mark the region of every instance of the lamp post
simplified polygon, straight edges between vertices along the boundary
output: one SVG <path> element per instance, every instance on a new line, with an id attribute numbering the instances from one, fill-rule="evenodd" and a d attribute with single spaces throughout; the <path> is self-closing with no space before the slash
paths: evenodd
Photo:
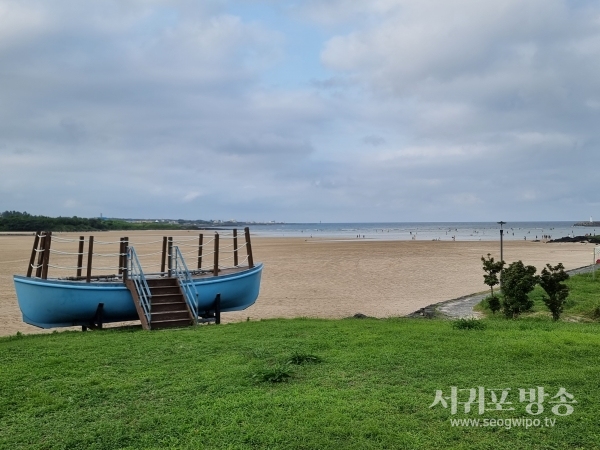
<path id="1" fill-rule="evenodd" d="M 500 222 L 496 222 L 500 225 L 500 261 L 503 261 L 503 225 L 507 223 L 503 221 L 498 221 Z M 500 281 L 500 289 L 502 289 L 502 276 L 501 274 Z"/>

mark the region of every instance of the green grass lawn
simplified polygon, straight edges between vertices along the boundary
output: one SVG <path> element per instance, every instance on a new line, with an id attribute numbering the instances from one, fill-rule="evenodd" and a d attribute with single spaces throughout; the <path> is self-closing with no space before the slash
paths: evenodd
<path id="1" fill-rule="evenodd" d="M 409 319 L 269 320 L 181 330 L 74 332 L 0 338 L 0 449 L 232 448 L 371 449 L 416 448 L 531 449 L 600 448 L 600 323 L 555 323 L 545 317 L 516 320 L 484 320 L 484 330 L 457 330 L 450 321 Z M 430 408 L 439 389 L 448 397 L 451 388 L 510 389 L 508 400 L 516 410 L 466 414 L 462 404 L 455 415 L 440 405 Z M 562 386 L 577 400 L 572 415 L 561 417 L 552 413 L 548 402 L 540 416 L 529 415 L 519 400 L 519 388 L 534 388 L 541 385 L 553 397 Z M 450 419 L 493 419 L 524 418 L 557 419 L 554 427 L 452 427 Z M 283 382 L 261 381 L 291 375 Z M 464 402 L 468 391 L 460 391 L 459 401 Z"/>

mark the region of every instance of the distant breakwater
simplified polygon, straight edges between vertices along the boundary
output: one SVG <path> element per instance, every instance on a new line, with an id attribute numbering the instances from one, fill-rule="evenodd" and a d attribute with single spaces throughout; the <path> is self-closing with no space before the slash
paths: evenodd
<path id="1" fill-rule="evenodd" d="M 600 244 L 600 238 L 599 238 L 595 236 L 578 236 L 570 237 L 566 236 L 568 237 L 564 237 L 548 241 L 548 243 L 552 243 L 577 242 L 591 243 L 596 244 Z"/>
<path id="2" fill-rule="evenodd" d="M 578 222 L 573 225 L 574 226 L 594 227 L 600 227 L 600 221 L 588 221 L 586 222 Z"/>

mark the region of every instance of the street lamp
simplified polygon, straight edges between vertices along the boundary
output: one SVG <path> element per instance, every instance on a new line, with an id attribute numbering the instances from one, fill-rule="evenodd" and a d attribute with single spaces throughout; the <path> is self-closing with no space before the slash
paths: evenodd
<path id="1" fill-rule="evenodd" d="M 502 226 L 507 223 L 503 221 L 498 221 L 500 222 L 496 222 L 500 225 L 500 261 L 503 261 L 503 230 Z M 502 287 L 502 275 L 500 278 L 500 290 Z"/>
<path id="2" fill-rule="evenodd" d="M 498 221 L 500 222 L 496 222 L 500 225 L 500 259 L 502 262 L 503 258 L 503 230 L 502 226 L 507 223 L 503 221 Z"/>

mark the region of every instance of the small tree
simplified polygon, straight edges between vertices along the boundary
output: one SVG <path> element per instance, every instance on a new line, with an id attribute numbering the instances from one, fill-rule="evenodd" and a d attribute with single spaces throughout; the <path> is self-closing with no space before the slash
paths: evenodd
<path id="1" fill-rule="evenodd" d="M 569 275 L 564 271 L 564 267 L 562 263 L 560 263 L 554 267 L 549 264 L 542 270 L 539 283 L 546 293 L 548 297 L 543 297 L 543 301 L 551 312 L 554 320 L 557 321 L 563 311 L 565 302 L 569 294 L 569 288 L 562 282 L 568 279 Z"/>
<path id="2" fill-rule="evenodd" d="M 528 296 L 538 282 L 538 278 L 535 274 L 537 269 L 532 265 L 525 266 L 520 260 L 510 264 L 501 274 L 502 286 L 504 297 L 503 305 L 504 313 L 507 318 L 516 318 L 523 312 L 530 310 L 533 305 L 533 301 Z"/>
<path id="3" fill-rule="evenodd" d="M 484 277 L 484 283 L 490 287 L 491 291 L 491 295 L 488 301 L 488 305 L 491 311 L 495 314 L 501 307 L 499 299 L 494 294 L 493 287 L 499 283 L 498 275 L 502 270 L 505 264 L 504 260 L 496 262 L 489 252 L 487 255 L 487 259 L 482 256 L 481 259 L 483 263 Z"/>

